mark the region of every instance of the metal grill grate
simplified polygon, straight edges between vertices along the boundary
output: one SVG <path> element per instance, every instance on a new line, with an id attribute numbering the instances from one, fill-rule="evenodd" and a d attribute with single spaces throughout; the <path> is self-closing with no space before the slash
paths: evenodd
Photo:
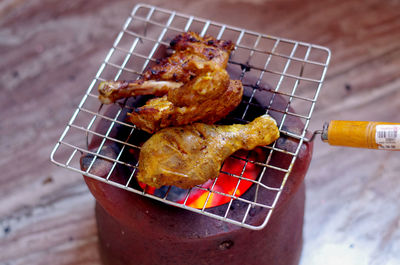
<path id="1" fill-rule="evenodd" d="M 52 162 L 102 182 L 169 204 L 252 229 L 261 229 L 266 225 L 285 185 L 302 144 L 304 142 L 308 126 L 330 59 L 330 50 L 316 45 L 279 38 L 245 30 L 155 7 L 141 4 L 135 7 L 123 26 L 96 75 L 57 143 L 51 155 Z M 196 187 L 186 191 L 184 201 L 178 202 L 170 198 L 171 186 L 161 194 L 152 194 L 134 185 L 137 162 L 122 159 L 127 151 L 141 148 L 131 140 L 135 137 L 135 126 L 124 121 L 123 115 L 132 108 L 126 100 L 113 105 L 118 108 L 111 116 L 107 111 L 106 106 L 102 106 L 97 98 L 97 87 L 100 82 L 106 80 L 130 80 L 137 79 L 145 69 L 155 63 L 157 59 L 163 57 L 171 39 L 184 31 L 193 31 L 214 36 L 218 39 L 232 40 L 236 46 L 231 55 L 227 69 L 232 79 L 240 79 L 244 85 L 245 93 L 241 104 L 231 117 L 233 121 L 244 123 L 250 120 L 255 108 L 276 118 L 282 137 L 272 145 L 260 148 L 267 154 L 261 158 L 252 155 L 252 151 L 241 155 L 234 155 L 230 159 L 241 167 L 233 172 L 222 168 L 221 173 L 238 179 L 234 192 L 226 194 L 214 189 L 217 179 L 208 188 Z M 105 159 L 113 164 L 107 177 L 97 175 L 91 171 L 96 159 Z M 228 197 L 228 201 L 221 211 L 215 211 L 206 207 L 207 202 L 213 195 Z M 190 194 L 200 190 L 205 190 L 206 200 L 203 206 L 195 208 L 187 204 Z M 253 196 L 235 196 L 240 182 L 250 181 L 256 190 Z M 248 222 L 253 208 L 262 208 L 265 213 L 265 221 L 255 226 Z M 110 174 L 120 166 L 128 168 L 129 174 L 124 181 L 114 181 Z M 118 144 L 120 148 L 118 155 L 112 157 L 100 151 L 110 142 Z M 78 163 L 82 154 L 90 154 L 94 158 L 88 168 L 82 169 Z M 278 141 L 287 138 L 297 139 L 295 145 L 288 149 L 280 146 Z M 111 132 L 118 127 L 128 131 L 124 139 L 116 139 Z M 278 172 L 280 177 L 279 183 L 270 185 L 267 178 L 272 171 Z M 93 137 L 100 139 L 100 146 L 93 150 L 88 150 L 88 141 Z M 274 157 L 278 154 L 284 155 L 289 162 L 283 166 L 274 162 Z M 95 131 L 95 126 L 101 121 L 108 121 L 108 128 L 102 132 Z M 257 167 L 258 178 L 247 179 L 246 170 Z M 244 210 L 238 214 L 233 215 L 235 201 L 244 204 Z M 292 119 L 302 120 L 301 125 L 294 128 L 287 123 Z M 286 104 L 277 104 L 278 99 Z M 262 201 L 263 196 L 269 199 Z"/>

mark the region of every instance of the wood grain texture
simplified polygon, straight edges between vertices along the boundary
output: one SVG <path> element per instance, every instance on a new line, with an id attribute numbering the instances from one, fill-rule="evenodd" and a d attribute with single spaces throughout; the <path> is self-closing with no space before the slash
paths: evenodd
<path id="1" fill-rule="evenodd" d="M 99 257 L 93 207 L 94 201 L 80 175 L 52 165 L 49 161 L 49 154 L 111 45 L 122 24 L 134 6 L 134 1 L 102 1 L 11 0 L 0 2 L 0 142 L 0 264 L 99 264 Z M 325 83 L 315 110 L 310 129 L 321 129 L 324 122 L 335 119 L 400 122 L 400 0 L 329 0 L 325 1 L 307 0 L 230 0 L 216 1 L 152 0 L 147 3 L 263 33 L 326 46 L 332 50 L 332 58 Z M 301 265 L 338 264 L 367 265 L 394 265 L 400 262 L 400 177 L 399 152 L 393 152 L 333 147 L 316 139 L 313 160 L 307 178 L 307 202 L 304 249 Z"/>

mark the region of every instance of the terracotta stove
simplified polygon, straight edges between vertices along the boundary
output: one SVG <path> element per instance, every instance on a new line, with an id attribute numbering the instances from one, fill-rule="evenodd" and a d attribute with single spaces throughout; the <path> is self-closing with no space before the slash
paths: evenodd
<path id="1" fill-rule="evenodd" d="M 311 159 L 312 147 L 309 143 L 304 143 L 301 147 L 290 176 L 267 226 L 260 230 L 252 230 L 150 199 L 87 177 L 84 178 L 90 190 L 96 199 L 96 217 L 100 242 L 100 252 L 105 265 L 127 265 L 162 264 L 185 265 L 207 264 L 214 265 L 222 264 L 277 265 L 293 265 L 298 264 L 302 246 L 302 234 L 305 194 L 305 189 L 303 181 Z M 112 161 L 97 158 L 91 167 L 90 173 L 124 184 L 131 171 L 126 167 L 118 164 L 114 169 Z M 221 215 L 226 211 L 227 204 L 223 196 L 216 196 L 207 203 L 207 211 Z M 255 208 L 249 211 L 248 222 L 253 225 L 261 225 L 269 209 Z M 115 158 L 120 152 L 121 146 L 113 141 L 105 143 L 100 153 L 107 157 Z M 277 171 L 265 171 L 262 181 L 272 187 L 282 182 L 282 175 Z M 250 182 L 243 182 L 238 191 L 241 198 L 254 198 L 257 187 Z M 271 98 L 271 93 L 269 98 L 260 98 L 256 106 L 249 110 L 249 115 L 256 117 L 264 112 Z M 269 162 L 277 166 L 286 167 L 290 163 L 291 157 L 276 151 Z M 276 143 L 278 149 L 293 150 L 298 144 L 298 140 L 282 136 Z M 237 200 L 230 204 L 231 219 L 235 219 L 235 214 L 241 215 L 246 208 L 246 204 Z M 192 194 L 185 202 L 191 206 L 204 205 L 204 191 Z M 233 178 L 219 176 L 219 189 L 228 189 L 238 181 Z M 127 149 L 119 159 L 123 161 L 136 161 L 139 150 Z M 131 180 L 132 187 L 145 190 L 150 193 L 163 196 L 165 189 L 155 190 Z M 109 137 L 125 140 L 127 133 L 123 126 L 116 126 Z M 241 167 L 239 160 L 228 160 L 221 171 L 233 172 Z M 181 201 L 186 192 L 173 187 L 168 189 L 169 195 L 177 202 Z M 149 136 L 145 133 L 138 131 L 129 138 L 133 144 L 139 145 Z M 292 128 L 303 128 L 302 121 L 294 116 L 285 120 L 285 126 Z M 93 155 L 88 154 L 81 157 L 81 167 L 84 172 L 92 163 Z M 103 119 L 95 130 L 102 136 L 109 127 L 109 121 Z M 258 156 L 261 160 L 268 156 L 268 149 L 251 150 L 251 156 Z M 94 136 L 89 146 L 89 150 L 95 150 L 103 138 Z M 246 177 L 251 178 L 263 173 L 259 169 L 250 167 Z M 275 107 L 288 105 L 286 101 L 280 96 L 274 95 Z M 269 193 L 259 193 L 257 200 L 262 201 L 272 200 Z M 250 158 L 248 153 L 241 151 L 234 156 Z M 230 123 L 235 119 L 235 112 L 223 122 Z M 119 109 L 114 105 L 108 111 L 110 116 Z M 238 113 L 248 105 L 242 104 L 237 108 Z M 140 99 L 131 104 L 139 104 Z M 278 120 L 282 117 L 274 117 Z"/>
<path id="2" fill-rule="evenodd" d="M 302 245 L 302 233 L 305 195 L 304 178 L 310 162 L 313 142 L 305 138 L 308 126 L 330 59 L 330 50 L 317 45 L 294 41 L 258 33 L 144 4 L 138 4 L 127 19 L 110 50 L 52 152 L 51 159 L 56 164 L 83 174 L 86 182 L 96 201 L 96 215 L 102 259 L 106 265 L 216 265 L 220 264 L 273 265 L 298 265 Z M 146 101 L 146 97 L 122 100 L 108 108 L 100 105 L 96 88 L 102 80 L 126 80 L 140 78 L 142 72 L 168 53 L 168 42 L 179 33 L 189 30 L 214 36 L 219 39 L 232 40 L 235 44 L 235 49 L 231 54 L 227 69 L 231 79 L 240 79 L 244 87 L 244 96 L 240 105 L 222 123 L 246 123 L 267 112 L 277 121 L 282 136 L 270 146 L 237 152 L 225 161 L 220 174 L 216 179 L 189 190 L 184 190 L 173 187 L 154 189 L 137 182 L 135 177 L 140 146 L 150 136 L 125 121 L 126 113 Z M 88 143 L 82 143 L 86 136 Z"/>

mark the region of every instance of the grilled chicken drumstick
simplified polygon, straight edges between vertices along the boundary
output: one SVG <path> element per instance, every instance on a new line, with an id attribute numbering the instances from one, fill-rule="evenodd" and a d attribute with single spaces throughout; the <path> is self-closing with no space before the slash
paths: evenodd
<path id="1" fill-rule="evenodd" d="M 242 149 L 250 150 L 258 146 L 268 145 L 274 141 L 279 137 L 279 131 L 274 120 L 269 115 L 264 115 L 257 118 L 248 124 L 244 125 L 240 124 L 228 125 L 209 125 L 201 123 L 195 123 L 191 125 L 165 128 L 152 135 L 142 146 L 139 157 L 139 170 L 137 176 L 138 180 L 150 186 L 158 188 L 165 185 L 172 185 L 186 189 L 203 183 L 218 176 L 223 161 L 237 150 Z"/>
<path id="2" fill-rule="evenodd" d="M 180 34 L 171 42 L 171 46 L 175 51 L 171 56 L 162 60 L 152 68 L 145 72 L 140 80 L 132 81 L 109 81 L 101 82 L 99 86 L 99 100 L 106 104 L 112 103 L 121 98 L 140 95 L 153 95 L 157 97 L 148 101 L 144 106 L 136 109 L 129 116 L 130 121 L 140 128 L 151 133 L 168 126 L 188 124 L 197 121 L 212 123 L 224 117 L 240 103 L 244 88 L 239 80 L 230 80 L 228 74 L 225 69 L 230 53 L 234 47 L 230 41 L 221 41 L 209 36 L 203 38 L 192 32 Z"/>

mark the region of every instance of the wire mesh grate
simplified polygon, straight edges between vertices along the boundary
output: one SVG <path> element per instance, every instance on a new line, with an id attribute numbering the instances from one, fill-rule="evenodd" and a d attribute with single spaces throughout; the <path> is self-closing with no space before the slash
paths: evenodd
<path id="1" fill-rule="evenodd" d="M 266 225 L 285 185 L 305 137 L 307 129 L 330 59 L 329 49 L 316 45 L 266 35 L 147 5 L 142 4 L 135 7 L 117 36 L 111 48 L 52 152 L 51 159 L 56 164 L 102 182 L 172 205 L 245 227 L 252 229 L 261 229 Z M 102 106 L 98 98 L 97 87 L 102 80 L 133 80 L 139 78 L 145 69 L 156 63 L 158 59 L 164 57 L 171 39 L 184 31 L 192 31 L 213 36 L 219 39 L 230 40 L 235 43 L 235 49 L 231 54 L 227 69 L 232 79 L 240 79 L 244 87 L 244 96 L 240 105 L 229 117 L 230 122 L 245 123 L 252 120 L 255 115 L 270 114 L 277 121 L 281 136 L 274 144 L 246 152 L 239 151 L 225 161 L 221 169 L 220 175 L 206 185 L 197 186 L 188 190 L 181 190 L 175 187 L 164 187 L 156 191 L 137 183 L 135 177 L 138 165 L 135 156 L 140 149 L 142 133 L 124 119 L 127 112 L 132 111 L 134 99 L 121 100 L 111 106 Z M 108 173 L 104 175 L 98 175 L 94 169 L 97 161 L 108 161 L 110 165 Z M 251 223 L 252 212 L 260 208 L 265 216 L 263 222 L 255 225 Z M 234 179 L 231 192 L 222 191 L 216 188 L 227 178 Z M 217 212 L 210 206 L 210 201 L 218 197 L 225 200 Z M 281 139 L 296 139 L 296 144 L 289 147 L 279 144 Z M 115 178 L 114 173 L 121 167 L 125 168 L 126 177 Z M 252 186 L 253 192 L 242 194 L 237 192 L 245 185 Z M 82 153 L 91 158 L 86 166 L 81 166 Z M 200 193 L 204 200 L 196 203 L 192 201 Z M 99 143 L 95 148 L 88 148 L 94 139 Z M 284 157 L 286 162 L 276 162 L 275 156 Z M 293 119 L 298 119 L 297 126 L 290 126 Z M 244 210 L 237 210 L 236 203 L 242 204 Z M 272 181 L 268 178 L 273 174 L 278 180 Z M 99 124 L 103 124 L 102 129 L 97 128 Z"/>

